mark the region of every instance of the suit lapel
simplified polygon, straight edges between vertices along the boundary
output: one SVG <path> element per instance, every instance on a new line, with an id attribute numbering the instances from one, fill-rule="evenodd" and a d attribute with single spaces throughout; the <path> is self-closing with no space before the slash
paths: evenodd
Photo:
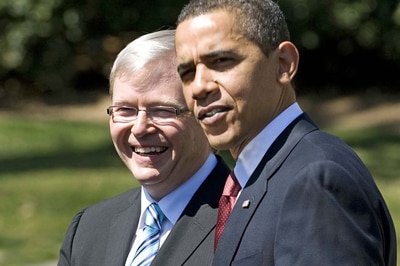
<path id="1" fill-rule="evenodd" d="M 291 123 L 280 135 L 274 142 L 268 150 L 247 183 L 245 187 L 242 191 L 228 220 L 223 233 L 219 241 L 214 260 L 212 265 L 229 265 L 235 255 L 241 239 L 250 220 L 260 203 L 266 194 L 268 189 L 268 180 L 273 177 L 274 173 L 280 166 L 300 140 L 306 134 L 317 129 L 305 113 Z M 250 205 L 244 207 L 245 201 L 249 201 Z"/>
<path id="2" fill-rule="evenodd" d="M 209 206 L 201 206 L 194 217 L 190 217 L 186 215 L 182 216 L 176 224 L 165 242 L 158 253 L 152 264 L 153 265 L 183 265 L 185 262 L 204 240 L 207 236 L 213 232 L 217 215 L 217 208 L 214 209 Z M 211 254 L 213 253 L 211 244 L 209 252 Z"/>
<path id="3" fill-rule="evenodd" d="M 226 165 L 222 163 L 222 159 L 218 157 L 218 164 L 216 166 L 191 199 L 163 245 L 159 251 L 156 257 L 153 261 L 152 265 L 183 265 L 199 248 L 208 250 L 201 255 L 210 257 L 209 261 L 211 261 L 213 254 L 214 228 L 216 223 L 218 208 L 218 202 L 226 179 L 230 171 Z"/>
<path id="4" fill-rule="evenodd" d="M 115 215 L 112 220 L 109 233 L 109 240 L 107 246 L 105 259 L 103 265 L 125 265 L 125 262 L 130 250 L 131 244 L 135 235 L 135 231 L 137 227 L 140 214 L 140 189 L 133 190 L 133 192 L 128 201 L 130 206 L 123 211 Z"/>

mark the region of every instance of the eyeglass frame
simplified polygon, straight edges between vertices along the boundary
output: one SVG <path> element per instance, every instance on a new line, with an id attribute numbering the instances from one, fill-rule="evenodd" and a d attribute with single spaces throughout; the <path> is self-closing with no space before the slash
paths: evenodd
<path id="1" fill-rule="evenodd" d="M 189 113 L 189 109 L 185 107 L 181 108 L 177 108 L 172 106 L 153 106 L 149 107 L 146 109 L 140 109 L 136 107 L 131 106 L 117 105 L 111 105 L 105 110 L 107 110 L 107 114 L 112 118 L 113 123 L 131 123 L 136 121 L 138 117 L 140 111 L 142 111 L 146 113 L 148 119 L 157 124 L 161 124 L 169 122 L 178 118 L 178 116 L 183 115 L 181 114 Z M 136 113 L 133 119 L 131 116 L 130 118 L 125 120 L 123 119 L 116 120 L 114 114 L 114 108 L 125 108 L 132 111 L 136 110 Z M 154 116 L 151 114 L 157 109 L 161 109 L 165 111 L 171 111 L 171 117 L 154 119 Z M 173 116 L 174 113 L 174 118 Z"/>

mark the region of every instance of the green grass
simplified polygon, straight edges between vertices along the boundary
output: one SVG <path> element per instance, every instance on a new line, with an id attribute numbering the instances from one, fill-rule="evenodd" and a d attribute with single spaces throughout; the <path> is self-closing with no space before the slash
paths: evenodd
<path id="1" fill-rule="evenodd" d="M 54 121 L 32 121 L 18 117 L 11 119 L 0 119 L 0 183 L 0 233 L 0 265 L 26 265 L 39 262 L 56 260 L 64 234 L 74 214 L 82 208 L 97 201 L 110 197 L 137 185 L 133 177 L 119 159 L 111 142 L 107 124 L 103 124 Z"/>
<path id="2" fill-rule="evenodd" d="M 34 120 L 16 116 L 0 119 L 0 265 L 30 265 L 45 261 L 55 261 L 58 257 L 58 252 L 66 230 L 74 214 L 84 207 L 127 190 L 137 185 L 133 177 L 118 158 L 111 141 L 107 124 L 96 123 L 41 120 Z M 343 138 L 356 150 L 373 173 L 390 209 L 397 228 L 400 230 L 400 165 L 398 152 L 400 148 L 400 136 L 388 128 L 342 132 L 334 129 L 328 129 Z"/>

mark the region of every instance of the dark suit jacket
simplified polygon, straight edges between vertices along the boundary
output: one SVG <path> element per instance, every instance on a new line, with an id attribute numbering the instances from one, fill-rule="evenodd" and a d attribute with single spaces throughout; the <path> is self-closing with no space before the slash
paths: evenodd
<path id="1" fill-rule="evenodd" d="M 229 218 L 219 242 L 213 262 L 214 266 L 237 265 L 253 266 L 264 265 L 325 265 L 396 265 L 396 239 L 394 227 L 386 205 L 369 172 L 357 156 L 347 145 L 337 138 L 321 132 L 306 115 L 302 115 L 291 124 L 278 138 L 267 152 L 243 190 Z M 242 206 L 244 200 L 250 200 L 250 204 L 247 208 Z"/>
<path id="2" fill-rule="evenodd" d="M 83 210 L 75 216 L 66 234 L 61 250 L 58 265 L 105 266 L 115 266 L 124 265 L 130 250 L 130 246 L 135 234 L 140 214 L 140 189 L 133 189 L 109 200 L 104 201 Z M 231 171 L 218 156 L 218 162 L 216 166 L 191 199 L 153 261 L 152 265 L 168 266 L 187 265 L 210 265 L 213 255 L 214 234 L 219 200 L 226 178 Z"/>

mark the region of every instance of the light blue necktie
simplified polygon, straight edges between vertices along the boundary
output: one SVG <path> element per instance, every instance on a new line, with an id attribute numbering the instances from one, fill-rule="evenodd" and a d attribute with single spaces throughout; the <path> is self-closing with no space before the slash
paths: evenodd
<path id="1" fill-rule="evenodd" d="M 144 216 L 144 227 L 143 231 L 145 236 L 143 242 L 139 246 L 137 250 L 134 258 L 130 266 L 141 266 L 150 265 L 152 261 L 156 255 L 159 249 L 160 243 L 160 239 L 161 225 L 165 216 L 162 212 L 157 203 L 152 203 L 146 210 Z"/>

